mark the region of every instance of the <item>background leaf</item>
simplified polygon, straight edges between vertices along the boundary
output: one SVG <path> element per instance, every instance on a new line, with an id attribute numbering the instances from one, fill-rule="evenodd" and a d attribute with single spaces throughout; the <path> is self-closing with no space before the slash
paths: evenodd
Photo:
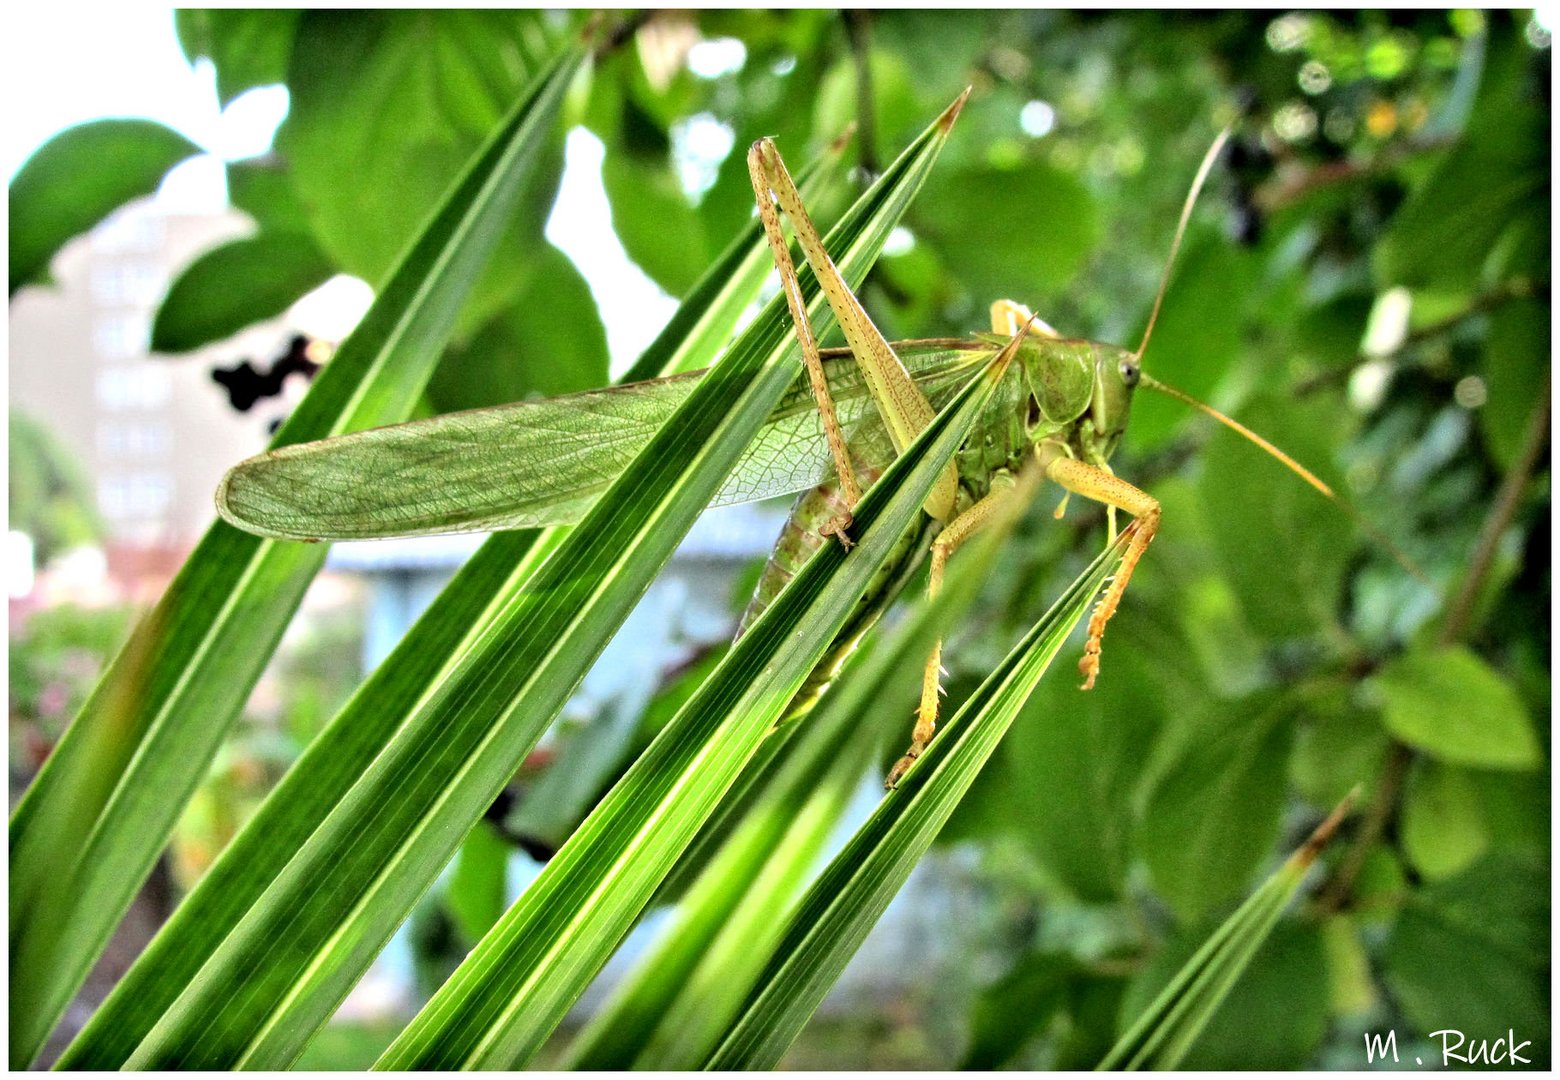
<path id="1" fill-rule="evenodd" d="M 261 233 L 256 236 L 226 243 L 204 254 L 186 267 L 170 287 L 153 323 L 151 350 L 171 353 L 186 352 L 228 337 L 256 321 L 278 315 L 333 274 L 333 269 L 306 233 Z"/>
<path id="2" fill-rule="evenodd" d="M 21 286 L 45 279 L 50 261 L 65 243 L 129 201 L 154 192 L 171 166 L 200 152 L 200 148 L 180 134 L 149 120 L 94 120 L 57 135 L 31 156 L 10 182 L 9 293 L 13 296 Z"/>
<path id="3" fill-rule="evenodd" d="M 1292 922 L 1279 924 L 1259 949 L 1177 1068 L 1220 1071 L 1280 1068 L 1309 1060 L 1326 1032 L 1329 987 L 1321 937 L 1314 927 Z M 1122 1016 L 1138 1016 L 1214 928 L 1207 921 L 1170 939 L 1148 968 L 1132 981 L 1122 1005 Z"/>
<path id="4" fill-rule="evenodd" d="M 1406 906 L 1384 951 L 1385 979 L 1410 1021 L 1427 1032 L 1441 1030 L 1455 1017 L 1455 1027 L 1471 1039 L 1493 1039 L 1511 1032 L 1533 1044 L 1523 1055 L 1536 1064 L 1550 1055 L 1549 1028 L 1544 1015 L 1550 999 L 1544 962 L 1550 947 L 1547 874 L 1523 860 L 1485 859 L 1455 877 L 1422 889 Z"/>
<path id="5" fill-rule="evenodd" d="M 186 57 L 193 63 L 199 58 L 209 58 L 215 66 L 218 102 L 224 107 L 248 89 L 285 82 L 300 12 L 277 9 L 179 9 L 174 12 L 177 32 Z"/>
<path id="6" fill-rule="evenodd" d="M 1513 690 L 1477 656 L 1462 646 L 1409 652 L 1389 663 L 1371 682 L 1383 710 L 1383 723 L 1397 738 L 1450 763 L 1505 769 L 1534 768 L 1542 758 L 1526 710 Z"/>
<path id="7" fill-rule="evenodd" d="M 1253 701 L 1230 714 L 1231 726 L 1194 735 L 1175 764 L 1170 767 L 1149 801 L 1139 835 L 1140 848 L 1159 891 L 1183 919 L 1195 918 L 1241 891 L 1273 846 L 1283 806 L 1283 785 L 1292 738 L 1292 721 L 1286 707 Z"/>

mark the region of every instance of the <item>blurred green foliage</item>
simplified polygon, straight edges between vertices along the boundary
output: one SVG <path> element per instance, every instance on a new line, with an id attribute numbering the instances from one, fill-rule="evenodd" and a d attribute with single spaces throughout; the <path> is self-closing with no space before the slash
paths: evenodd
<path id="1" fill-rule="evenodd" d="M 33 558 L 36 566 L 45 566 L 51 558 L 72 548 L 101 541 L 105 529 L 97 513 L 94 492 L 82 467 L 38 419 L 13 408 L 9 414 L 8 503 L 10 528 L 27 533 L 34 543 Z"/>
<path id="2" fill-rule="evenodd" d="M 8 687 L 10 762 L 18 773 L 30 774 L 39 766 L 92 689 L 102 668 L 121 646 L 129 630 L 131 613 L 126 607 L 90 608 L 64 604 L 34 611 L 22 618 L 9 636 Z"/>
<path id="3" fill-rule="evenodd" d="M 986 328 L 989 302 L 1011 295 L 1067 334 L 1130 344 L 1139 340 L 1195 165 L 1220 126 L 1237 121 L 1233 143 L 1196 212 L 1145 364 L 1149 371 L 1232 412 L 1319 471 L 1426 570 L 1431 589 L 1275 463 L 1174 403 L 1142 394 L 1115 469 L 1162 500 L 1166 522 L 1108 635 L 1099 687 L 1080 696 L 1062 671 L 1043 683 L 941 839 L 978 848 L 1000 930 L 954 955 L 1004 972 L 958 1001 L 932 993 L 861 1029 L 907 1031 L 893 1060 L 922 1066 L 1089 1065 L 1259 878 L 1354 784 L 1368 808 L 1308 900 L 1281 925 L 1196 1048 L 1188 1068 L 1359 1066 L 1361 1031 L 1460 1029 L 1479 1039 L 1515 1030 L 1536 1063 L 1549 1060 L 1550 515 L 1547 440 L 1550 305 L 1549 33 L 1526 12 L 1205 13 L 708 11 L 643 17 L 576 90 L 570 120 L 601 141 L 612 227 L 631 259 L 666 292 L 680 296 L 752 211 L 741 147 L 766 134 L 796 163 L 855 123 L 857 162 L 870 171 L 964 87 L 975 90 L 934 177 L 862 294 L 890 338 L 962 334 Z M 181 11 L 186 52 L 215 61 L 221 98 L 285 80 L 292 108 L 267 159 L 229 165 L 231 199 L 256 220 L 257 237 L 196 261 L 175 284 L 157 324 L 162 348 L 190 348 L 273 313 L 334 269 L 378 282 L 406 239 L 578 13 Z M 604 319 L 637 317 L 597 294 L 544 236 L 562 160 L 539 172 L 430 389 L 435 408 L 471 407 L 605 380 Z M 1104 516 L 1076 503 L 1060 525 L 1039 507 L 1009 545 L 978 612 L 948 650 L 951 709 L 1097 548 Z M 492 917 L 493 861 L 486 835 L 454 876 L 475 891 L 451 898 L 462 940 Z M 836 1018 L 821 1018 L 792 1051 L 795 1065 L 859 1064 Z M 254 274 L 268 289 L 246 309 L 230 299 Z M 291 251 L 287 275 L 267 268 Z"/>

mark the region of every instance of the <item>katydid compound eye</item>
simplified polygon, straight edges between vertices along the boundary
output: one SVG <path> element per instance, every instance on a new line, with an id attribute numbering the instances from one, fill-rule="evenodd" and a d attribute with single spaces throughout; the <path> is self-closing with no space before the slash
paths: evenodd
<path id="1" fill-rule="evenodd" d="M 1121 362 L 1119 370 L 1124 383 L 1129 388 L 1135 387 L 1140 379 L 1140 368 L 1134 360 L 1125 360 Z"/>

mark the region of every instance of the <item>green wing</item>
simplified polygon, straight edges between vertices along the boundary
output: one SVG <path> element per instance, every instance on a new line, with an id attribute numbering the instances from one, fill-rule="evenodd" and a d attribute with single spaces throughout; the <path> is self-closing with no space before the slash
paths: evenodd
<path id="1" fill-rule="evenodd" d="M 290 539 L 359 539 L 546 526 L 577 522 L 695 387 L 703 372 L 693 373 L 537 401 L 456 413 L 279 449 L 242 462 L 226 474 L 217 493 L 218 510 L 228 522 L 255 534 Z M 723 506 L 812 488 L 830 474 L 829 455 L 805 379 L 798 379 L 734 468 L 714 502 Z M 826 353 L 830 386 L 859 467 L 882 466 L 894 453 L 856 365 L 840 350 Z M 938 408 L 994 351 L 986 342 L 937 340 L 896 345 L 912 374 Z"/>

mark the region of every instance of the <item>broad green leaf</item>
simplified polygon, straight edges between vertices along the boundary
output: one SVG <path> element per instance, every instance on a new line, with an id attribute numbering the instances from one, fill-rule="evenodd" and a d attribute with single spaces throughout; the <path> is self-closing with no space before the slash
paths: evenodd
<path id="1" fill-rule="evenodd" d="M 1086 976 L 1081 975 L 1074 980 L 1070 1004 L 1071 1030 L 1060 1040 L 1054 1066 L 1059 1070 L 1081 1070 L 1093 1068 L 1110 1049 L 1127 982 L 1123 975 L 1113 972 L 1093 972 Z"/>
<path id="2" fill-rule="evenodd" d="M 1532 1041 L 1523 1056 L 1532 1063 L 1546 1063 L 1551 1052 L 1550 1013 L 1550 874 L 1545 864 L 1493 855 L 1475 863 L 1458 876 L 1417 889 L 1403 909 L 1380 957 L 1384 981 L 1410 1024 L 1427 1033 L 1450 1028 L 1474 1040 L 1490 1040 L 1513 1033 L 1517 1041 Z"/>
<path id="3" fill-rule="evenodd" d="M 534 1053 L 603 964 L 823 655 L 909 527 L 920 520 L 920 505 L 951 455 L 962 443 L 996 381 L 990 373 L 970 384 L 893 464 L 854 511 L 855 546 L 848 560 L 839 545 L 827 545 L 816 554 L 549 864 L 545 871 L 380 1060 L 378 1068 L 510 1067 Z"/>
<path id="4" fill-rule="evenodd" d="M 1511 27 L 1501 26 L 1494 32 L 1474 114 L 1456 145 L 1396 212 L 1375 251 L 1377 278 L 1382 285 L 1431 286 L 1446 289 L 1472 287 L 1479 283 L 1486 262 L 1515 223 L 1549 200 L 1548 111 L 1529 88 L 1527 48 Z"/>
<path id="5" fill-rule="evenodd" d="M 428 387 L 429 399 L 441 413 L 568 393 L 582 387 L 599 387 L 608 382 L 608 359 L 605 333 L 591 289 L 567 255 L 543 240 L 534 248 L 524 284 L 519 286 L 515 304 L 449 347 Z"/>
<path id="6" fill-rule="evenodd" d="M 1519 770 L 1535 768 L 1543 761 L 1528 712 L 1513 688 L 1482 659 L 1462 645 L 1409 651 L 1387 663 L 1368 683 L 1386 728 L 1400 740 L 1444 762 L 1486 768 Z"/>
<path id="7" fill-rule="evenodd" d="M 299 199 L 284 161 L 277 155 L 271 155 L 228 163 L 226 170 L 229 203 L 251 217 L 262 232 L 310 232 L 307 210 Z"/>
<path id="8" fill-rule="evenodd" d="M 1431 760 L 1422 760 L 1416 763 L 1404 790 L 1400 826 L 1403 853 L 1426 880 L 1438 880 L 1456 874 L 1478 859 L 1488 848 L 1490 840 L 1476 784 L 1467 771 Z"/>
<path id="9" fill-rule="evenodd" d="M 1193 919 L 1240 892 L 1271 851 L 1280 827 L 1293 726 L 1288 704 L 1249 702 L 1220 710 L 1186 744 L 1180 757 L 1164 776 L 1149 801 L 1137 837 L 1139 851 L 1160 894 L 1183 919 Z"/>
<path id="10" fill-rule="evenodd" d="M 615 136 L 607 148 L 602 165 L 602 182 L 612 210 L 612 226 L 629 257 L 662 288 L 673 295 L 680 295 L 695 281 L 707 258 L 703 223 L 685 193 L 670 158 L 670 142 L 665 132 L 626 96 Z"/>
<path id="11" fill-rule="evenodd" d="M 1356 785 L 1372 786 L 1386 754 L 1389 739 L 1373 715 L 1354 700 L 1353 686 L 1341 684 L 1303 688 L 1296 698 L 1298 719 L 1294 752 L 1291 759 L 1291 778 L 1300 794 L 1316 805 L 1335 805 Z"/>
<path id="12" fill-rule="evenodd" d="M 946 822 L 1095 595 L 1124 545 L 1121 541 L 1101 554 L 1014 648 L 941 730 L 920 759 L 810 888 L 788 920 L 784 937 L 720 1046 L 703 1065 L 707 1068 L 725 1069 L 774 1067 Z"/>
<path id="13" fill-rule="evenodd" d="M 907 58 L 888 49 L 872 48 L 867 55 L 873 114 L 866 136 L 875 138 L 880 146 L 868 147 L 863 140 L 859 145 L 859 153 L 871 156 L 880 152 L 882 141 L 915 129 L 924 108 L 918 75 Z M 814 130 L 823 133 L 840 132 L 859 120 L 861 113 L 859 90 L 860 69 L 856 57 L 830 52 L 823 57 L 828 64 L 817 79 L 812 97 L 808 104 Z M 956 94 L 969 84 L 967 68 L 946 92 Z M 957 171 L 960 153 L 951 154 L 949 164 Z M 978 110 L 981 104 L 977 98 L 972 107 Z M 938 93 L 936 100 L 944 98 L 946 94 Z"/>
<path id="14" fill-rule="evenodd" d="M 1551 369 L 1551 308 L 1548 298 L 1513 300 L 1492 313 L 1480 369 L 1488 397 L 1477 413 L 1483 440 L 1493 459 L 1503 469 L 1511 469 L 1518 455 L 1536 409 L 1545 373 Z"/>
<path id="15" fill-rule="evenodd" d="M 549 555 L 518 591 L 504 589 L 467 643 L 410 711 L 385 718 L 394 733 L 328 807 L 328 813 L 212 953 L 125 1062 L 133 1068 L 178 1065 L 274 1067 L 291 1061 L 361 975 L 538 738 L 679 540 L 743 445 L 794 377 L 787 316 L 777 298 L 643 452 L 607 499 Z M 866 197 L 832 238 L 845 274 L 859 281 L 934 156 L 945 132 L 934 127 Z"/>
<path id="16" fill-rule="evenodd" d="M 219 522 L 208 531 L 157 607 L 143 620 L 25 796 L 11 821 L 12 1063 L 30 1060 L 91 965 L 161 849 L 188 795 L 198 784 L 326 553 L 322 547 L 265 543 Z M 345 342 L 276 437 L 277 445 L 403 418 L 420 393 L 461 301 L 510 216 L 516 186 L 553 130 L 552 120 L 565 87 L 581 62 L 578 50 L 567 53 L 514 107 L 408 252 L 358 329 Z"/>
<path id="17" fill-rule="evenodd" d="M 1343 1017 L 1363 1015 L 1376 1008 L 1379 1002 L 1379 994 L 1373 977 L 1370 958 L 1362 941 L 1358 920 L 1348 915 L 1335 915 L 1325 920 L 1321 927 L 1329 984 L 1330 1012 Z"/>
<path id="18" fill-rule="evenodd" d="M 24 163 L 9 185 L 8 293 L 13 296 L 20 287 L 46 279 L 51 259 L 69 239 L 88 230 L 124 203 L 154 193 L 169 168 L 202 150 L 179 133 L 150 120 L 114 119 L 88 122 L 56 135 Z"/>
<path id="19" fill-rule="evenodd" d="M 1153 1000 L 1139 1012 L 1127 1004 L 1124 1015 L 1137 1017 L 1098 1066 L 1101 1070 L 1177 1069 L 1218 1014 L 1228 994 L 1249 974 L 1253 960 L 1273 932 L 1285 908 L 1301 886 L 1309 868 L 1352 806 L 1352 794 L 1311 835 L 1309 839 L 1212 933 Z M 1327 988 L 1319 939 L 1313 956 L 1293 966 L 1311 969 L 1298 977 L 1313 976 L 1315 991 L 1310 997 L 1305 1024 L 1294 1026 L 1297 1033 L 1315 1029 L 1298 1049 L 1307 1052 L 1320 1038 L 1325 1026 Z M 1253 1002 L 1260 1010 L 1278 1009 L 1283 1022 L 1264 1019 L 1260 1023 L 1288 1028 L 1297 1018 L 1284 1014 L 1282 985 L 1264 995 L 1270 1000 Z M 1281 984 L 1286 977 L 1281 974 L 1269 982 Z M 1251 974 L 1252 980 L 1260 985 L 1263 975 Z M 1284 1065 L 1297 1068 L 1300 1062 L 1284 1061 Z M 1269 1060 L 1264 1067 L 1279 1067 Z"/>
<path id="20" fill-rule="evenodd" d="M 171 285 L 158 310 L 153 324 L 151 345 L 153 352 L 183 353 L 229 337 L 253 323 L 279 315 L 307 293 L 331 277 L 335 271 L 306 233 L 263 233 L 224 244 L 201 255 L 183 269 Z"/>
<path id="21" fill-rule="evenodd" d="M 964 814 L 978 814 L 982 827 L 1000 829 L 1034 854 L 1049 878 L 1072 895 L 1087 901 L 1109 901 L 1123 896 L 1134 855 L 1133 843 L 1139 791 L 1149 762 L 1143 748 L 1154 744 L 1165 722 L 1164 686 L 1153 677 L 1161 664 L 1174 662 L 1152 631 L 1146 631 L 1131 590 L 1126 604 L 1110 624 L 1099 683 L 1088 694 L 1079 691 L 1075 680 L 1059 678 L 1042 681 L 948 826 L 974 828 L 975 821 L 960 822 Z M 1164 554 L 1157 543 L 1150 558 Z"/>
<path id="22" fill-rule="evenodd" d="M 275 136 L 277 151 L 286 159 L 294 187 L 307 207 L 316 241 L 339 268 L 378 287 L 406 236 L 414 231 L 516 95 L 569 35 L 571 17 L 537 11 L 404 9 L 371 11 L 312 10 L 301 13 L 288 69 L 290 112 Z M 531 246 L 540 241 L 562 172 L 562 144 L 553 144 L 516 194 L 516 211 L 508 232 L 470 298 L 458 329 L 462 333 L 515 303 L 514 284 L 524 277 Z"/>
<path id="23" fill-rule="evenodd" d="M 1245 317 L 1258 280 L 1256 258 L 1231 246 L 1221 232 L 1193 231 L 1180 255 L 1144 360 L 1145 370 L 1197 398 L 1210 399 L 1227 372 L 1251 360 L 1240 349 L 1247 330 Z M 1128 435 L 1134 448 L 1148 448 L 1162 443 L 1195 415 L 1182 404 L 1155 393 L 1136 394 Z M 1153 297 L 1143 296 L 1143 325 L 1136 326 L 1127 346 L 1137 346 Z"/>
<path id="24" fill-rule="evenodd" d="M 965 287 L 985 304 L 998 297 L 1025 297 L 1068 280 L 1100 237 L 1100 227 L 1094 200 L 1075 176 L 1037 160 L 1010 169 L 972 167 L 940 177 L 929 189 L 926 200 L 918 207 L 914 228 L 939 254 Z M 1030 222 L 991 212 L 992 206 L 1026 207 L 1032 215 Z"/>
<path id="25" fill-rule="evenodd" d="M 983 989 L 974 1002 L 970 1019 L 970 1043 L 960 1064 L 960 1070 L 992 1071 L 1008 1064 L 1032 1037 L 1047 1026 L 1058 1011 L 1066 1005 L 1069 984 L 1078 968 L 1077 962 L 1066 953 L 1036 952 L 1024 956 L 1002 977 Z"/>
<path id="26" fill-rule="evenodd" d="M 1520 773 L 1483 771 L 1470 774 L 1483 812 L 1482 816 L 1489 834 L 1491 850 L 1536 858 L 1547 858 L 1550 840 L 1550 810 L 1551 800 L 1548 770 Z"/>
<path id="27" fill-rule="evenodd" d="M 176 9 L 174 13 L 176 30 L 185 55 L 192 64 L 199 58 L 209 58 L 215 66 L 218 102 L 223 107 L 249 89 L 284 82 L 300 15 L 299 11 L 280 9 Z"/>
<path id="28" fill-rule="evenodd" d="M 1345 564 L 1351 550 L 1353 529 L 1348 519 L 1279 463 L 1230 431 L 1215 431 L 1204 454 L 1200 490 L 1215 547 L 1250 627 L 1269 637 L 1298 637 L 1335 622 Z M 1341 432 L 1333 402 L 1298 403 L 1269 395 L 1256 399 L 1236 417 L 1299 460 L 1337 490 L 1344 490 L 1331 463 L 1331 452 Z"/>
<path id="29" fill-rule="evenodd" d="M 462 934 L 469 943 L 479 941 L 503 913 L 507 898 L 506 869 L 512 846 L 483 821 L 473 828 L 462 844 L 446 888 L 445 902 Z"/>

